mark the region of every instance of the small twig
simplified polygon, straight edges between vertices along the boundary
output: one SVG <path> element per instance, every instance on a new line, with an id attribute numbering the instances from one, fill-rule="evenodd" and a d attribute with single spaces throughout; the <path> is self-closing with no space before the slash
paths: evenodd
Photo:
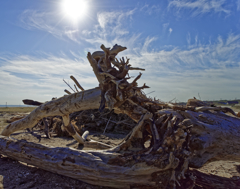
<path id="1" fill-rule="evenodd" d="M 103 134 L 105 134 L 105 132 L 109 123 L 109 122 L 111 118 L 111 115 L 110 117 L 104 130 Z"/>
<path id="2" fill-rule="evenodd" d="M 75 92 L 69 84 L 63 79 L 63 81 L 73 90 L 74 94 Z"/>
<path id="3" fill-rule="evenodd" d="M 147 95 L 148 95 L 156 91 L 152 91 L 146 94 Z"/>
<path id="4" fill-rule="evenodd" d="M 171 100 L 168 102 L 170 103 L 174 100 L 176 99 L 176 97 Z"/>
<path id="5" fill-rule="evenodd" d="M 79 92 L 75 84 L 74 85 L 74 86 L 77 92 Z"/>
<path id="6" fill-rule="evenodd" d="M 118 121 L 118 122 L 110 120 L 110 122 L 117 124 L 117 125 L 121 124 L 130 125 L 128 126 L 133 126 L 133 124 L 126 123 L 127 120 Z M 101 117 L 101 119 L 108 120 L 108 119 Z"/>
<path id="7" fill-rule="evenodd" d="M 200 94 L 198 92 L 199 99 L 201 100 Z"/>
<path id="8" fill-rule="evenodd" d="M 65 92 L 68 94 L 72 94 L 73 93 L 69 92 L 66 88 L 64 91 Z"/>
<path id="9" fill-rule="evenodd" d="M 145 69 L 136 67 L 130 67 L 129 70 L 138 70 L 145 71 Z"/>

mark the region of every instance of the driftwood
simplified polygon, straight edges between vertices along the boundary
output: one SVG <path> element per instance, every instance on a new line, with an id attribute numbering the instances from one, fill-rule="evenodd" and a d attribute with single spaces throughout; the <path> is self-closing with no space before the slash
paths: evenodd
<path id="1" fill-rule="evenodd" d="M 23 99 L 25 100 L 22 100 L 25 105 L 28 105 L 39 106 L 43 104 L 44 103 L 40 102 L 28 99 Z"/>
<path id="2" fill-rule="evenodd" d="M 231 109 L 211 106 L 193 99 L 187 106 L 180 106 L 169 103 L 165 103 L 147 98 L 141 89 L 148 88 L 145 84 L 139 88 L 136 81 L 141 78 L 141 73 L 130 83 L 128 74 L 129 70 L 144 70 L 140 68 L 133 68 L 129 63 L 129 59 L 116 60 L 115 56 L 127 48 L 116 45 L 111 49 L 102 45 L 100 52 L 88 53 L 87 57 L 99 82 L 99 87 L 74 93 L 51 101 L 41 105 L 26 117 L 10 124 L 2 131 L 0 139 L 0 153 L 50 171 L 85 181 L 92 184 L 122 188 L 142 185 L 163 188 L 178 188 L 185 184 L 187 179 L 193 180 L 192 185 L 184 188 L 193 188 L 195 182 L 192 177 L 187 177 L 189 167 L 198 168 L 211 161 L 224 160 L 240 161 L 240 120 Z M 87 140 L 86 133 L 82 136 L 76 132 L 69 118 L 69 114 L 77 111 L 97 108 L 101 111 L 105 108 L 112 109 L 117 113 L 124 113 L 137 122 L 133 129 L 119 145 L 113 147 L 95 141 Z M 47 147 L 43 145 L 14 140 L 3 136 L 9 136 L 14 132 L 27 128 L 31 128 L 44 118 L 50 116 L 62 116 L 64 128 L 83 146 L 95 148 L 91 150 L 77 150 L 66 148 L 57 148 Z M 150 146 L 145 144 L 150 140 Z M 95 149 L 105 148 L 105 150 L 95 150 Z"/>

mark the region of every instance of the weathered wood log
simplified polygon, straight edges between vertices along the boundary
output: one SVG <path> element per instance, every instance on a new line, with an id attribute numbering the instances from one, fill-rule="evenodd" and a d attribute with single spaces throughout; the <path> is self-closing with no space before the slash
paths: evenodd
<path id="1" fill-rule="evenodd" d="M 112 149 L 109 145 L 109 150 L 98 150 L 82 151 L 74 150 L 74 154 L 69 148 L 53 148 L 31 143 L 26 143 L 26 141 L 18 141 L 10 139 L 6 137 L 1 137 L 0 141 L 0 153 L 53 172 L 79 179 L 89 183 L 115 187 L 125 187 L 144 183 L 153 186 L 163 187 L 166 183 L 169 188 L 173 188 L 175 182 L 184 182 L 183 178 L 185 173 L 189 167 L 199 167 L 209 162 L 220 160 L 228 160 L 240 162 L 240 146 L 239 142 L 240 132 L 240 120 L 239 118 L 213 112 L 195 112 L 185 111 L 181 112 L 183 121 L 179 123 L 176 128 L 171 126 L 171 121 L 168 121 L 168 129 L 163 133 L 160 132 L 159 123 L 156 127 L 158 130 L 160 140 L 157 145 L 157 150 L 154 150 L 153 145 L 146 148 L 140 148 L 143 143 L 144 119 L 149 117 L 149 115 L 143 116 L 131 134 L 120 144 Z M 158 114 L 171 115 L 175 111 L 165 110 L 161 110 Z M 87 162 L 86 166 L 91 165 L 89 169 L 76 165 L 76 162 Z M 190 133 L 187 138 L 181 130 L 190 127 Z M 98 147 L 94 144 L 85 142 L 84 147 Z M 65 159 L 65 164 L 68 166 L 63 166 L 64 158 L 71 158 L 72 164 Z M 119 175 L 118 177 L 114 176 L 112 170 L 108 173 L 105 172 L 109 169 L 115 169 L 114 174 Z M 163 175 L 167 176 L 169 182 L 163 182 Z M 105 174 L 104 179 L 100 181 L 102 179 L 98 172 Z M 147 179 L 139 183 L 139 179 L 143 177 Z M 91 179 L 81 175 L 91 175 Z M 77 173 L 68 173 L 74 169 Z M 51 161 L 51 167 L 48 163 L 49 158 Z M 192 119 L 187 119 L 190 114 Z M 114 179 L 118 179 L 118 181 L 113 182 Z M 159 181 L 163 184 L 159 186 Z M 88 156 L 89 161 L 85 160 Z M 60 155 L 63 152 L 67 154 Z M 50 158 L 54 157 L 54 161 Z"/>
<path id="2" fill-rule="evenodd" d="M 145 163 L 139 163 L 131 167 L 127 167 L 108 164 L 109 159 L 115 157 L 119 155 L 118 153 L 112 153 L 107 151 L 86 150 L 77 150 L 72 148 L 68 148 L 52 147 L 44 145 L 28 142 L 24 140 L 19 140 L 19 141 L 6 137 L 0 136 L 0 153 L 6 155 L 14 159 L 25 162 L 51 172 L 63 175 L 77 179 L 82 180 L 91 184 L 104 186 L 108 186 L 118 188 L 130 188 L 130 186 L 137 183 L 143 185 L 150 185 L 154 186 L 155 182 L 151 178 L 151 174 L 160 170 L 159 168 L 152 166 L 146 166 Z"/>
<path id="3" fill-rule="evenodd" d="M 87 90 L 62 97 L 52 101 L 46 102 L 48 103 L 43 104 L 34 110 L 27 116 L 23 119 L 17 121 L 10 124 L 2 131 L 1 135 L 8 136 L 12 133 L 21 130 L 28 128 L 31 128 L 36 125 L 39 121 L 45 117 L 54 116 L 58 116 L 56 115 L 63 116 L 68 115 L 71 113 L 78 111 L 90 109 L 98 109 L 100 105 L 101 99 L 101 89 L 99 88 L 95 88 L 93 89 Z"/>
<path id="4" fill-rule="evenodd" d="M 200 172 L 196 170 L 189 170 L 187 174 L 187 179 L 185 180 L 181 184 L 181 189 L 187 189 L 187 186 L 189 186 L 189 184 L 193 183 L 192 179 L 195 179 L 195 185 L 197 186 L 199 186 L 194 188 L 213 189 L 240 189 L 240 179 L 237 177 L 227 178 L 215 175 L 210 174 L 210 175 Z M 178 188 L 180 189 L 180 187 Z"/>

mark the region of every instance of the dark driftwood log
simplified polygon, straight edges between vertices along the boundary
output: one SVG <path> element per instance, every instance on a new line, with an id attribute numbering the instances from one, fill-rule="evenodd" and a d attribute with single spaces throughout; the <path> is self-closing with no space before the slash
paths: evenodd
<path id="1" fill-rule="evenodd" d="M 39 106 L 43 104 L 44 103 L 40 102 L 28 99 L 23 99 L 25 100 L 22 100 L 25 105 L 30 105 Z"/>
<path id="2" fill-rule="evenodd" d="M 131 167 L 127 167 L 108 164 L 110 158 L 116 157 L 121 154 L 116 153 L 112 153 L 107 151 L 98 151 L 94 150 L 90 151 L 78 150 L 70 148 L 51 147 L 44 145 L 28 142 L 24 140 L 19 140 L 19 141 L 6 137 L 0 136 L 0 153 L 6 155 L 14 159 L 25 162 L 29 164 L 34 165 L 45 170 L 64 175 L 77 179 L 82 180 L 91 184 L 97 185 L 108 186 L 119 188 L 127 188 L 131 185 L 138 183 L 143 185 L 148 184 L 154 186 L 155 182 L 151 180 L 151 173 L 161 170 L 159 168 L 152 166 L 145 166 L 144 163 L 139 163 L 138 165 Z"/>
<path id="3" fill-rule="evenodd" d="M 0 153 L 56 173 L 79 179 L 92 184 L 96 184 L 104 186 L 121 187 L 125 188 L 130 186 L 143 185 L 155 186 L 161 188 L 176 188 L 177 184 L 184 183 L 185 174 L 189 167 L 197 168 L 211 161 L 222 160 L 230 160 L 240 162 L 240 120 L 230 108 L 211 107 L 204 103 L 192 99 L 189 106 L 179 106 L 168 103 L 160 103 L 159 101 L 148 99 L 141 90 L 147 86 L 137 87 L 137 81 L 141 76 L 141 72 L 130 84 L 127 80 L 128 71 L 132 68 L 128 60 L 120 59 L 120 63 L 114 56 L 127 48 L 116 45 L 111 49 L 105 48 L 102 44 L 101 49 L 104 51 L 98 51 L 92 54 L 88 53 L 87 57 L 99 82 L 100 87 L 68 95 L 41 105 L 23 119 L 10 124 L 2 131 L 1 135 L 8 136 L 16 131 L 32 127 L 45 117 L 54 116 L 62 116 L 65 129 L 81 144 L 86 146 L 109 148 L 108 150 L 103 150 L 81 151 L 65 148 L 53 148 L 23 141 L 15 141 L 5 137 L 0 137 Z M 73 112 L 89 109 L 94 109 L 98 108 L 101 110 L 105 107 L 112 109 L 117 113 L 125 113 L 138 123 L 134 128 L 119 145 L 113 148 L 95 141 L 87 141 L 72 130 L 69 114 Z M 145 147 L 145 143 L 150 139 L 151 141 L 150 146 Z M 232 116 L 225 114 L 230 112 Z"/>
<path id="4" fill-rule="evenodd" d="M 237 177 L 227 178 L 215 175 L 210 174 L 210 175 L 200 172 L 196 170 L 189 170 L 186 175 L 186 179 L 181 182 L 181 187 L 177 187 L 180 189 L 190 189 L 192 185 L 193 186 L 195 185 L 194 189 L 240 189 L 240 179 Z"/>

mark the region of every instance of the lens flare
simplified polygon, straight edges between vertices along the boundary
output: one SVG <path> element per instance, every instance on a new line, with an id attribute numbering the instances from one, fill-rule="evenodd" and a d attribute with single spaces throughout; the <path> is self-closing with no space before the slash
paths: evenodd
<path id="1" fill-rule="evenodd" d="M 62 3 L 62 9 L 64 13 L 71 21 L 76 22 L 83 18 L 85 15 L 87 11 L 88 7 L 87 1 L 85 0 L 63 0 Z"/>

